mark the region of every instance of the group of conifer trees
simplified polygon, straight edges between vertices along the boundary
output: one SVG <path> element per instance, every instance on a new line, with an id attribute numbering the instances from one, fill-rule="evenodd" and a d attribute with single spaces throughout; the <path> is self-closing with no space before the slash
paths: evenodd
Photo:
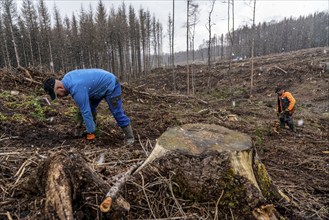
<path id="1" fill-rule="evenodd" d="M 167 56 L 163 54 L 163 31 L 162 24 L 148 10 L 140 9 L 137 13 L 131 5 L 127 7 L 124 2 L 117 8 L 106 8 L 100 0 L 94 12 L 91 6 L 87 11 L 82 6 L 78 15 L 72 13 L 71 17 L 66 16 L 62 18 L 60 11 L 57 7 L 53 7 L 53 13 L 49 12 L 44 0 L 23 0 L 21 8 L 17 8 L 16 0 L 1 0 L 0 9 L 0 68 L 39 66 L 54 72 L 64 72 L 78 68 L 103 68 L 115 73 L 125 80 L 150 72 L 151 68 L 163 66 L 166 62 L 170 63 Z M 260 23 L 256 26 L 254 35 L 255 41 L 255 55 L 258 56 L 307 48 L 328 46 L 329 20 L 327 12 L 319 12 L 305 17 L 301 16 L 297 19 L 287 18 L 279 22 L 275 21 Z M 233 57 L 250 58 L 251 52 L 252 28 L 246 25 L 235 30 L 231 33 L 233 37 Z M 229 59 L 229 52 L 230 42 L 227 35 L 216 33 L 216 27 L 214 27 L 210 53 L 212 60 Z M 206 40 L 194 52 L 193 59 L 208 60 L 208 41 Z M 186 52 L 178 52 L 175 56 L 175 62 L 186 61 Z"/>
<path id="2" fill-rule="evenodd" d="M 72 14 L 72 17 L 62 17 L 59 9 L 54 6 L 53 13 L 49 12 L 44 0 L 23 0 L 21 8 L 19 12 L 15 0 L 1 0 L 0 16 L 0 68 L 8 68 L 36 66 L 40 66 L 54 72 L 64 72 L 78 68 L 103 68 L 115 73 L 124 79 L 143 73 L 149 72 L 152 65 L 161 65 L 162 41 L 162 26 L 157 19 L 144 9 L 140 9 L 137 14 L 132 6 L 127 7 L 124 3 L 116 9 L 112 7 L 107 9 L 100 0 L 94 12 L 91 6 L 88 11 L 82 7 L 78 15 Z"/>
<path id="3" fill-rule="evenodd" d="M 329 46 L 329 12 L 318 12 L 307 16 L 301 16 L 297 18 L 285 18 L 281 21 L 275 21 L 259 23 L 256 25 L 254 37 L 255 38 L 254 49 L 255 56 L 260 56 L 277 53 L 287 52 L 310 48 Z M 233 40 L 232 58 L 234 59 L 251 58 L 252 30 L 251 26 L 245 25 L 238 28 L 231 33 Z M 217 61 L 230 58 L 230 50 L 231 42 L 227 40 L 229 36 L 224 34 L 216 35 L 216 28 L 214 27 L 215 34 L 211 40 L 212 50 L 211 54 L 213 61 Z M 208 41 L 205 40 L 198 48 L 195 52 L 195 59 L 206 61 L 208 57 L 208 53 L 207 49 L 208 45 Z M 178 63 L 185 62 L 186 59 L 185 52 L 180 52 L 175 55 L 175 62 Z"/>

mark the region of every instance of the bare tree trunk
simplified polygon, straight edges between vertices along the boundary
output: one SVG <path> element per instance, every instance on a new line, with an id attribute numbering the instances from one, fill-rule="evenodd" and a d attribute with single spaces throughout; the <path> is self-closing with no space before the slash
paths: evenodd
<path id="1" fill-rule="evenodd" d="M 124 44 L 124 63 L 125 61 L 124 65 L 125 67 L 124 69 L 126 77 L 126 81 L 129 81 L 131 76 L 132 70 L 132 69 L 129 51 L 129 41 L 128 43 L 129 39 L 127 38 L 126 37 Z"/>
<path id="2" fill-rule="evenodd" d="M 329 15 L 327 15 L 327 29 L 326 27 L 327 31 L 326 44 L 327 47 L 329 47 L 329 27 L 328 29 L 329 25 Z M 329 7 L 329 0 L 328 2 L 328 9 Z"/>
<path id="3" fill-rule="evenodd" d="M 42 59 L 41 54 L 40 43 L 38 42 L 37 41 L 38 49 L 39 61 L 39 65 L 42 65 Z"/>
<path id="4" fill-rule="evenodd" d="M 4 35 L 4 32 L 2 35 L 5 49 L 4 50 L 3 52 L 4 56 L 5 66 L 6 69 L 11 68 L 11 64 L 10 62 L 8 48 L 6 39 Z"/>
<path id="5" fill-rule="evenodd" d="M 191 43 L 192 57 L 192 74 L 191 72 L 192 76 L 191 78 L 192 94 L 194 97 L 195 93 L 195 67 L 194 69 L 195 65 L 195 52 L 194 50 L 195 30 L 196 23 L 194 23 L 193 26 L 193 31 Z"/>
<path id="6" fill-rule="evenodd" d="M 90 51 L 88 51 L 89 64 L 89 68 L 93 67 L 92 66 L 92 56 Z"/>
<path id="7" fill-rule="evenodd" d="M 156 24 L 157 29 L 156 33 L 157 41 L 157 64 L 158 68 L 161 67 L 161 42 L 162 36 L 161 38 L 162 32 L 162 28 L 158 20 L 157 22 L 157 26 Z"/>
<path id="8" fill-rule="evenodd" d="M 146 66 L 147 65 L 146 69 L 147 74 L 150 74 L 151 68 L 151 16 L 149 12 L 147 12 L 146 19 L 147 19 L 146 26 L 146 36 L 147 42 L 146 40 L 147 46 L 147 62 Z"/>
<path id="9" fill-rule="evenodd" d="M 176 87 L 175 72 L 174 67 L 175 69 L 175 60 L 174 43 L 174 35 L 175 31 L 174 27 L 175 21 L 175 0 L 173 0 L 173 7 L 172 5 L 173 9 L 172 22 L 172 33 L 171 38 L 172 36 L 172 41 L 171 41 L 172 43 L 171 48 L 172 46 L 171 52 L 172 50 L 172 58 L 171 56 L 172 62 L 172 70 L 173 84 L 173 88 L 175 93 L 176 91 Z"/>
<path id="10" fill-rule="evenodd" d="M 52 51 L 51 43 L 49 39 L 48 38 L 48 42 L 50 57 L 50 68 L 52 73 L 54 73 L 54 65 Z"/>
<path id="11" fill-rule="evenodd" d="M 10 20 L 10 25 L 9 23 L 10 29 L 12 40 L 14 47 L 15 54 L 17 66 L 18 67 L 22 66 L 20 64 L 20 60 L 17 48 L 17 46 L 13 31 L 12 23 Z"/>
<path id="12" fill-rule="evenodd" d="M 222 61 L 224 57 L 224 38 L 222 33 L 221 38 L 221 44 L 220 55 Z"/>
<path id="13" fill-rule="evenodd" d="M 193 62 L 191 76 L 192 96 L 193 95 L 195 94 L 195 73 L 194 69 L 195 59 L 195 51 L 194 47 L 195 43 L 195 29 L 196 25 L 198 22 L 199 11 L 198 10 L 199 5 L 195 3 L 190 5 L 192 10 L 190 16 L 192 16 L 192 23 L 189 25 L 193 26 L 193 30 L 191 34 L 191 42 L 190 49 L 192 52 L 192 64 Z"/>
<path id="14" fill-rule="evenodd" d="M 136 45 L 135 44 L 137 56 L 138 71 L 137 72 L 139 77 L 141 75 L 142 69 L 142 64 L 141 57 L 142 59 L 141 51 L 140 40 L 141 42 L 141 37 L 140 33 L 138 33 L 138 39 L 135 41 Z M 140 30 L 140 27 L 142 26 L 139 26 L 137 31 L 139 32 Z"/>
<path id="15" fill-rule="evenodd" d="M 187 0 L 187 14 L 186 31 L 186 58 L 187 64 L 186 62 L 187 79 L 187 95 L 191 94 L 190 93 L 189 76 L 189 8 L 190 0 Z"/>
<path id="16" fill-rule="evenodd" d="M 80 48 L 81 55 L 80 58 L 80 66 L 81 64 L 82 68 L 85 68 L 86 64 L 85 66 L 84 53 L 84 52 L 82 48 Z"/>
<path id="17" fill-rule="evenodd" d="M 212 36 L 211 30 L 212 26 L 211 21 L 211 17 L 214 7 L 215 1 L 217 0 L 212 0 L 211 10 L 210 11 L 208 15 L 208 31 L 209 35 L 208 42 L 208 87 L 207 85 L 208 92 L 210 92 L 211 86 L 210 84 L 211 80 L 211 34 Z"/>
<path id="18" fill-rule="evenodd" d="M 35 65 L 34 61 L 34 57 L 33 50 L 32 41 L 30 31 L 29 34 L 29 44 L 31 56 L 31 65 L 34 66 Z"/>
<path id="19" fill-rule="evenodd" d="M 124 81 L 126 80 L 126 78 L 124 70 L 124 53 L 123 49 L 124 51 L 123 46 L 121 41 L 119 38 L 118 44 L 119 52 L 118 50 L 119 54 L 119 62 L 120 60 L 119 69 L 120 71 L 119 72 L 121 76 Z"/>
<path id="20" fill-rule="evenodd" d="M 229 79 L 230 86 L 229 87 L 229 92 L 232 96 L 233 89 L 233 85 L 232 81 L 231 72 L 232 59 L 234 43 L 234 15 L 234 13 L 232 18 L 233 22 L 233 29 L 232 31 L 233 33 L 231 33 L 230 26 L 230 1 L 232 1 L 232 5 L 234 6 L 234 0 L 228 0 L 228 34 L 231 45 L 230 46 L 229 63 L 228 75 Z M 234 7 L 232 7 L 233 12 L 234 11 Z"/>
<path id="21" fill-rule="evenodd" d="M 233 40 L 232 51 L 234 55 L 235 53 L 235 48 L 234 50 L 235 41 L 234 43 L 235 39 L 235 18 L 234 20 L 235 14 L 235 4 L 234 0 L 232 0 L 232 42 Z"/>
<path id="22" fill-rule="evenodd" d="M 253 12 L 253 16 L 252 33 L 252 43 L 251 48 L 252 46 L 251 51 L 251 74 L 250 91 L 250 98 L 252 97 L 253 93 L 253 86 L 254 82 L 253 78 L 254 74 L 254 49 L 255 33 L 255 14 L 256 4 L 256 0 L 254 0 Z"/>
<path id="23" fill-rule="evenodd" d="M 112 53 L 112 72 L 115 73 L 117 72 L 117 66 L 115 60 L 116 60 L 115 55 L 115 48 L 112 48 L 111 55 Z"/>

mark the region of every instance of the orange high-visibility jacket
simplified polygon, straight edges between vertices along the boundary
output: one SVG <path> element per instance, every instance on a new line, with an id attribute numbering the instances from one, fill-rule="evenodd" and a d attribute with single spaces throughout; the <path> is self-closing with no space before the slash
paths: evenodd
<path id="1" fill-rule="evenodd" d="M 285 92 L 280 96 L 278 98 L 278 103 L 277 110 L 279 113 L 286 110 L 289 111 L 294 111 L 294 108 L 296 101 L 290 92 Z"/>

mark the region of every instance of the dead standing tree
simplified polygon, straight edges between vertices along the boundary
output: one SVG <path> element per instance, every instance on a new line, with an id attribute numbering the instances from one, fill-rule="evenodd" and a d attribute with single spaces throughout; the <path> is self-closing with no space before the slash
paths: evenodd
<path id="1" fill-rule="evenodd" d="M 190 10 L 190 4 L 192 0 L 187 0 L 187 5 L 186 26 L 186 62 L 187 80 L 187 95 L 191 94 L 190 93 L 190 84 L 189 80 L 190 76 L 189 67 L 189 32 L 190 24 L 189 26 Z"/>
<path id="2" fill-rule="evenodd" d="M 175 56 L 174 49 L 175 29 L 175 0 L 173 0 L 173 9 L 172 7 L 173 12 L 171 13 L 173 13 L 172 18 L 172 30 L 171 39 L 172 37 L 171 44 L 171 49 L 172 55 L 171 60 L 172 68 L 173 84 L 173 89 L 175 93 L 176 91 L 175 72 L 174 68 L 175 70 Z"/>
<path id="3" fill-rule="evenodd" d="M 195 93 L 195 55 L 195 47 L 194 49 L 195 41 L 195 33 L 196 25 L 199 21 L 199 5 L 195 3 L 192 3 L 191 6 L 191 14 L 192 18 L 190 24 L 192 28 L 193 26 L 191 33 L 191 38 L 190 49 L 192 52 L 192 59 L 193 65 L 192 67 L 191 78 L 192 94 L 194 97 Z"/>
<path id="4" fill-rule="evenodd" d="M 18 47 L 17 45 L 13 26 L 15 25 L 13 20 L 17 17 L 16 13 L 16 6 L 14 2 L 15 1 L 7 0 L 2 2 L 4 9 L 4 13 L 3 17 L 4 23 L 5 28 L 9 31 L 9 34 L 11 39 L 8 41 L 4 41 L 5 43 L 9 43 L 10 41 L 12 42 L 15 54 L 16 61 L 17 67 L 20 67 L 20 59 L 18 51 Z M 6 48 L 8 48 L 8 45 L 6 44 Z M 9 62 L 9 68 L 10 66 L 10 60 Z"/>
<path id="5" fill-rule="evenodd" d="M 209 35 L 208 42 L 208 74 L 209 74 L 208 78 L 208 82 L 207 86 L 208 92 L 210 91 L 211 87 L 210 83 L 211 81 L 211 42 L 212 34 L 211 29 L 212 31 L 212 24 L 213 26 L 211 19 L 212 14 L 216 0 L 212 0 L 211 7 L 211 8 L 208 15 L 208 27 L 207 27 Z"/>
<path id="6" fill-rule="evenodd" d="M 193 75 L 191 80 L 190 81 L 191 76 L 190 72 L 189 55 L 190 48 L 193 50 L 193 54 L 195 49 L 190 47 L 192 44 L 193 48 L 194 46 L 194 40 L 190 40 L 190 38 L 194 38 L 194 34 L 191 34 L 193 36 L 190 36 L 190 32 L 191 27 L 195 26 L 195 25 L 198 21 L 198 8 L 199 6 L 192 1 L 194 0 L 187 0 L 187 11 L 186 30 L 186 57 L 187 65 L 186 63 L 187 77 L 187 95 L 189 95 L 191 94 L 191 90 L 190 86 L 191 82 L 193 84 L 192 79 L 193 81 Z"/>
<path id="7" fill-rule="evenodd" d="M 232 96 L 233 90 L 233 86 L 231 73 L 232 57 L 234 53 L 234 0 L 228 0 L 228 35 L 228 39 L 230 43 L 229 56 L 229 62 L 228 75 L 230 84 L 229 88 L 229 92 Z M 230 9 L 232 4 L 232 32 L 231 34 L 230 25 Z"/>
<path id="8" fill-rule="evenodd" d="M 254 74 L 254 57 L 255 41 L 255 20 L 256 0 L 254 0 L 253 10 L 252 31 L 252 37 L 251 54 L 251 73 L 250 90 L 250 98 L 252 97 L 253 91 L 253 86 L 254 82 L 253 78 Z"/>

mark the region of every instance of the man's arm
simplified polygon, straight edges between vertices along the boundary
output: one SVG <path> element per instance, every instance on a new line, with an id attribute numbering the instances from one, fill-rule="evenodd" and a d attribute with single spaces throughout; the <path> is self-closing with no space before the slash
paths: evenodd
<path id="1" fill-rule="evenodd" d="M 290 103 L 287 109 L 289 111 L 293 110 L 293 109 L 295 105 L 296 101 L 292 95 L 291 93 L 287 92 L 287 94 L 286 94 L 288 99 Z"/>

